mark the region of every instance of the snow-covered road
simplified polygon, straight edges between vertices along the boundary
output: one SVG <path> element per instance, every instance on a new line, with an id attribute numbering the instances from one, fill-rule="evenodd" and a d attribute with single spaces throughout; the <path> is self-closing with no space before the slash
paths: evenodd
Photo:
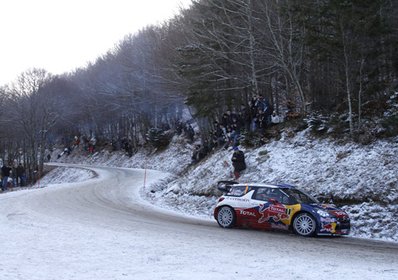
<path id="1" fill-rule="evenodd" d="M 46 188 L 12 192 L 0 195 L 0 280 L 27 279 L 32 280 L 55 279 L 59 280 L 86 279 L 249 279 L 261 278 L 312 279 L 398 279 L 398 244 L 351 238 L 301 238 L 292 234 L 233 229 L 227 230 L 219 228 L 215 221 L 191 218 L 158 209 L 142 200 L 138 193 L 144 182 L 144 171 L 140 170 L 97 167 L 91 169 L 99 175 L 95 179 L 77 183 L 53 185 Z M 147 186 L 165 176 L 162 172 L 147 171 Z"/>

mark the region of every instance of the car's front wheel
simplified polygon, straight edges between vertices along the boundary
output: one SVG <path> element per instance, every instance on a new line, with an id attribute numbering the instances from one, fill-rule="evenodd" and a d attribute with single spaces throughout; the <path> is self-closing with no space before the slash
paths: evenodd
<path id="1" fill-rule="evenodd" d="M 307 213 L 300 213 L 294 218 L 293 225 L 293 229 L 296 234 L 307 237 L 309 236 L 313 236 L 315 234 L 316 230 L 316 223 L 315 218 L 311 215 Z"/>
<path id="2" fill-rule="evenodd" d="M 220 226 L 224 228 L 232 228 L 235 224 L 236 216 L 234 211 L 231 207 L 227 206 L 224 206 L 220 208 L 217 215 L 217 221 Z"/>

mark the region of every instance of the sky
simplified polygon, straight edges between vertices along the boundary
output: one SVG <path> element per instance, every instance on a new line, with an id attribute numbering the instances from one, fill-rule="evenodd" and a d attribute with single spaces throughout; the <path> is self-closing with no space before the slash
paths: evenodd
<path id="1" fill-rule="evenodd" d="M 111 49 L 128 34 L 133 34 L 149 24 L 159 24 L 179 13 L 180 7 L 188 7 L 192 0 L 55 0 L 6 0 L 0 2 L 0 86 L 13 82 L 23 72 L 32 68 L 42 68 L 53 74 L 60 74 L 71 71 L 79 67 L 83 67 Z"/>

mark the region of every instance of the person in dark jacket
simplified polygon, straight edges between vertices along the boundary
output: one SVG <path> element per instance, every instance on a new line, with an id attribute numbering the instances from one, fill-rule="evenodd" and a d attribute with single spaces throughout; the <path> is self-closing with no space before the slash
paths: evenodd
<path id="1" fill-rule="evenodd" d="M 8 179 L 10 175 L 11 168 L 5 163 L 4 163 L 1 169 L 2 177 L 2 187 L 1 185 L 2 191 L 6 191 L 8 189 L 7 185 L 8 183 Z"/>
<path id="2" fill-rule="evenodd" d="M 25 185 L 25 169 L 22 164 L 23 163 L 19 163 L 19 164 L 16 169 L 17 185 L 17 186 L 21 186 L 20 187 Z"/>
<path id="3" fill-rule="evenodd" d="M 239 179 L 241 171 L 245 170 L 246 168 L 245 157 L 243 151 L 239 150 L 240 149 L 236 146 L 234 146 L 233 149 L 234 150 L 231 161 L 234 168 L 234 174 L 235 180 Z"/>

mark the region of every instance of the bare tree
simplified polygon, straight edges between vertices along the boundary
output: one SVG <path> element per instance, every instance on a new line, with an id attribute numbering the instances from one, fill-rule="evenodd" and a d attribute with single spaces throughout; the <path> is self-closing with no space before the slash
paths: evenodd
<path id="1" fill-rule="evenodd" d="M 51 93 L 46 91 L 46 85 L 51 77 L 45 70 L 39 69 L 33 69 L 23 73 L 18 77 L 17 82 L 11 86 L 9 94 L 9 102 L 13 109 L 8 116 L 7 120 L 9 127 L 13 127 L 18 133 L 16 136 L 25 140 L 25 145 L 24 149 L 26 154 L 24 160 L 32 179 L 34 171 L 41 173 L 43 172 L 43 165 L 46 146 L 47 148 L 46 137 L 51 128 L 55 125 L 58 115 L 55 105 L 55 100 L 51 97 Z"/>
<path id="2" fill-rule="evenodd" d="M 304 68 L 304 51 L 303 30 L 301 30 L 294 24 L 289 6 L 290 4 L 289 0 L 272 0 L 270 1 L 258 1 L 258 8 L 261 14 L 260 21 L 262 28 L 258 25 L 257 29 L 268 42 L 266 51 L 270 61 L 273 63 L 272 67 L 278 72 L 283 73 L 288 81 L 292 83 L 295 90 L 291 93 L 291 97 L 287 97 L 293 101 L 299 101 L 298 107 L 304 114 L 306 111 L 307 97 L 304 91 L 302 75 Z M 289 84 L 285 86 L 289 89 Z"/>

